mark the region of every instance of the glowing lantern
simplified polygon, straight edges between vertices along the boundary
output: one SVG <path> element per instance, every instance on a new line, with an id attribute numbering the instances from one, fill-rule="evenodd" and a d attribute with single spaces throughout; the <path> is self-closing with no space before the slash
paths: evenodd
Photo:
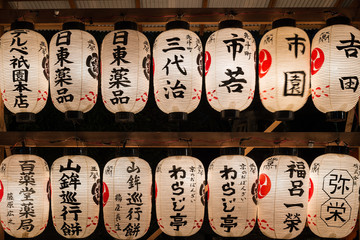
<path id="1" fill-rule="evenodd" d="M 292 239 L 299 235 L 302 231 L 306 223 L 309 182 L 309 168 L 306 162 L 302 159 L 296 156 L 276 155 L 265 160 L 260 167 L 258 193 L 258 222 L 261 232 L 268 237 L 279 239 Z"/>
<path id="2" fill-rule="evenodd" d="M 359 84 L 360 74 L 360 58 L 358 44 L 360 37 L 360 31 L 356 28 L 349 25 L 350 21 L 348 18 L 340 17 L 332 18 L 327 21 L 328 26 L 317 32 L 312 42 L 311 65 L 311 79 L 312 97 L 314 104 L 319 111 L 326 113 L 326 117 L 328 121 L 345 121 L 345 113 L 352 109 L 357 104 L 360 94 Z"/>
<path id="3" fill-rule="evenodd" d="M 171 156 L 160 161 L 156 169 L 155 179 L 156 183 L 155 189 L 157 222 L 161 230 L 166 234 L 172 236 L 190 236 L 198 232 L 201 227 L 203 222 L 205 197 L 204 195 L 205 183 L 205 174 L 203 165 L 199 160 L 190 156 Z"/>
<path id="4" fill-rule="evenodd" d="M 216 110 L 220 112 L 223 118 L 239 118 L 239 112 L 245 109 L 251 104 L 254 95 L 256 78 L 255 65 L 256 44 L 254 39 L 249 31 L 242 29 L 242 22 L 235 20 L 226 20 L 219 24 L 219 30 L 212 34 L 208 39 L 206 44 L 205 59 L 205 79 L 206 93 L 209 104 Z"/>
<path id="5" fill-rule="evenodd" d="M 16 22 L 11 25 L 11 30 L 7 32 L 1 37 L 0 52 L 1 59 L 0 66 L 2 70 L 0 73 L 0 84 L 2 96 L 5 105 L 11 112 L 16 114 L 16 118 L 17 122 L 34 122 L 36 113 L 40 112 L 46 104 L 48 96 L 48 80 L 49 76 L 48 63 L 49 58 L 48 53 L 48 46 L 44 37 L 40 34 L 34 31 L 34 24 L 27 22 Z"/>
<path id="6" fill-rule="evenodd" d="M 357 221 L 359 202 L 359 180 L 360 164 L 358 160 L 351 156 L 344 154 L 344 147 L 328 147 L 329 153 L 322 155 L 316 158 L 311 165 L 310 170 L 310 182 L 311 184 L 308 207 L 308 224 L 312 232 L 320 237 L 327 238 L 344 238 L 353 231 Z"/>
<path id="7" fill-rule="evenodd" d="M 153 54 L 154 60 L 153 64 L 154 70 L 154 90 L 156 102 L 159 108 L 164 112 L 169 115 L 169 120 L 187 120 L 187 114 L 195 110 L 199 103 L 201 98 L 202 82 L 202 43 L 198 36 L 193 32 L 189 30 L 189 23 L 182 21 L 173 21 L 166 24 L 166 31 L 161 33 L 155 40 L 153 48 Z"/>
<path id="8" fill-rule="evenodd" d="M 100 174 L 98 165 L 95 160 L 89 157 L 81 155 L 69 155 L 56 159 L 51 168 L 51 202 L 53 221 L 56 231 L 61 235 L 67 238 L 84 238 L 90 235 L 95 229 L 97 225 L 99 217 L 100 185 Z"/>
<path id="9" fill-rule="evenodd" d="M 273 22 L 273 29 L 265 34 L 261 40 L 259 50 L 259 88 L 261 101 L 265 108 L 271 112 L 275 112 L 275 118 L 278 120 L 292 120 L 294 117 L 294 112 L 300 109 L 306 102 L 310 92 L 310 42 L 306 32 L 301 29 L 295 27 L 295 20 L 291 19 L 280 19 Z"/>
<path id="10" fill-rule="evenodd" d="M 43 232 L 48 222 L 49 208 L 49 197 L 48 193 L 49 181 L 49 169 L 45 160 L 37 156 L 29 154 L 15 154 L 5 159 L 2 163 L 0 169 L 0 211 L 1 223 L 6 233 L 17 238 L 32 238 L 37 236 Z"/>
<path id="11" fill-rule="evenodd" d="M 63 30 L 55 34 L 52 38 L 50 44 L 50 88 L 53 104 L 59 111 L 64 112 L 66 118 L 72 120 L 83 119 L 83 113 L 90 111 L 95 104 L 97 99 L 98 85 L 98 47 L 95 38 L 90 34 L 84 31 L 85 27 L 84 24 L 76 22 L 63 23 Z"/>
<path id="12" fill-rule="evenodd" d="M 107 109 L 116 115 L 116 121 L 134 121 L 134 114 L 139 112 L 144 108 L 148 98 L 148 94 L 150 74 L 150 45 L 145 35 L 137 31 L 137 24 L 133 22 L 123 21 L 115 24 L 115 30 L 106 35 L 102 43 L 101 59 L 102 73 L 101 89 L 103 101 Z"/>
<path id="13" fill-rule="evenodd" d="M 120 239 L 137 239 L 145 235 L 150 225 L 151 217 L 151 209 L 152 205 L 151 198 L 152 176 L 151 169 L 147 162 L 137 157 L 120 157 L 112 160 L 107 163 L 104 168 L 103 191 L 103 199 L 104 221 L 105 227 L 107 231 L 112 237 Z"/>
<path id="14" fill-rule="evenodd" d="M 252 231 L 256 223 L 256 214 L 257 212 L 256 197 L 257 178 L 258 174 L 256 163 L 251 159 L 245 156 L 239 155 L 235 155 L 235 153 L 229 153 L 232 155 L 224 155 L 217 158 L 210 163 L 208 174 L 208 184 L 209 188 L 208 197 L 208 208 L 209 222 L 214 232 L 223 237 L 241 237 L 246 235 Z"/>

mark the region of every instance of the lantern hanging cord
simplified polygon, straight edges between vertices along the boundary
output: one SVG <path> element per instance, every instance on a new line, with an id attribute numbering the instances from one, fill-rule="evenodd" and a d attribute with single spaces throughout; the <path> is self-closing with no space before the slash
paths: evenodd
<path id="1" fill-rule="evenodd" d="M 241 146 L 244 141 L 250 140 L 253 138 L 249 137 L 247 138 L 241 138 L 239 142 L 239 146 Z"/>

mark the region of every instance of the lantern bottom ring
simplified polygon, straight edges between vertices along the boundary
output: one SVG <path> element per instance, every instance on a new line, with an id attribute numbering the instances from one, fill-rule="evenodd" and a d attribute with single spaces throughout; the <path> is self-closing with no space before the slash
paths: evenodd
<path id="1" fill-rule="evenodd" d="M 69 111 L 65 112 L 65 118 L 67 121 L 82 120 L 84 119 L 83 114 L 84 116 L 84 113 L 80 111 Z"/>
<path id="2" fill-rule="evenodd" d="M 36 119 L 35 115 L 34 113 L 26 112 L 22 112 L 20 113 L 16 113 L 16 122 L 19 123 L 34 123 Z"/>
<path id="3" fill-rule="evenodd" d="M 294 112 L 292 111 L 276 111 L 274 114 L 274 116 L 275 120 L 280 121 L 287 121 L 294 120 Z"/>
<path id="4" fill-rule="evenodd" d="M 134 122 L 134 113 L 130 112 L 116 112 L 115 115 L 115 121 L 119 123 L 120 122 Z"/>
<path id="5" fill-rule="evenodd" d="M 327 112 L 326 115 L 326 121 L 333 122 L 342 122 L 346 120 L 346 112 L 342 111 L 333 111 L 331 112 Z"/>
<path id="6" fill-rule="evenodd" d="M 239 110 L 235 110 L 229 109 L 227 110 L 222 110 L 221 113 L 221 118 L 224 120 L 230 120 L 239 119 L 240 117 L 240 112 Z"/>
<path id="7" fill-rule="evenodd" d="M 187 121 L 188 117 L 187 118 L 187 113 L 183 112 L 171 112 L 173 113 L 169 113 L 169 120 L 170 122 L 174 122 Z"/>

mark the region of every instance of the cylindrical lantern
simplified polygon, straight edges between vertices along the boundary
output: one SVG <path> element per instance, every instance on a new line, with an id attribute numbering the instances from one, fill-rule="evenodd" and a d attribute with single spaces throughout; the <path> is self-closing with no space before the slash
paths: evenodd
<path id="1" fill-rule="evenodd" d="M 312 97 L 314 104 L 319 111 L 326 113 L 326 117 L 328 121 L 345 121 L 346 117 L 345 113 L 352 109 L 358 102 L 360 94 L 359 82 L 360 78 L 360 57 L 359 52 L 360 42 L 360 31 L 356 28 L 349 25 L 349 19 L 345 18 L 334 18 L 327 21 L 328 26 L 318 31 L 312 41 L 311 64 L 311 85 Z"/>
<path id="2" fill-rule="evenodd" d="M 205 83 L 207 99 L 210 105 L 216 110 L 220 112 L 223 118 L 239 118 L 239 112 L 245 109 L 251 104 L 254 95 L 256 78 L 255 64 L 256 56 L 256 44 L 254 39 L 249 31 L 242 29 L 242 22 L 235 20 L 226 20 L 219 24 L 219 30 L 212 34 L 207 40 L 205 50 Z"/>
<path id="3" fill-rule="evenodd" d="M 301 158 L 295 156 L 281 155 L 276 155 L 265 160 L 262 164 L 259 171 L 258 200 L 258 222 L 261 232 L 268 237 L 279 239 L 290 239 L 294 238 L 300 234 L 304 228 L 306 221 L 309 190 L 309 168 L 307 163 Z"/>
<path id="4" fill-rule="evenodd" d="M 49 211 L 49 169 L 45 160 L 37 156 L 30 154 L 16 154 L 6 158 L 2 163 L 0 167 L 0 213 L 1 223 L 6 233 L 17 238 L 32 238 L 37 236 L 44 231 L 48 221 Z"/>
<path id="5" fill-rule="evenodd" d="M 137 157 L 120 157 L 112 160 L 107 163 L 104 168 L 103 191 L 103 200 L 104 222 L 107 232 L 113 237 L 119 239 L 138 239 L 145 235 L 150 225 L 151 218 L 152 198 L 151 200 L 152 180 L 152 173 L 149 164 L 144 160 Z"/>
<path id="6" fill-rule="evenodd" d="M 153 50 L 154 94 L 157 105 L 162 111 L 169 115 L 169 120 L 187 120 L 187 114 L 195 110 L 199 103 L 201 98 L 202 82 L 202 44 L 200 38 L 193 32 L 189 30 L 189 23 L 182 21 L 173 21 L 166 24 L 167 31 L 160 34 L 156 39 L 154 43 Z"/>
<path id="7" fill-rule="evenodd" d="M 224 155 L 217 158 L 210 163 L 208 174 L 208 208 L 209 222 L 214 232 L 223 237 L 241 237 L 246 235 L 252 231 L 256 223 L 257 204 L 256 203 L 256 193 L 258 171 L 256 164 L 251 158 L 245 156 L 232 154 L 230 155 Z"/>
<path id="8" fill-rule="evenodd" d="M 67 119 L 83 119 L 83 113 L 89 112 L 96 103 L 98 91 L 98 75 L 99 71 L 98 62 L 98 47 L 95 38 L 90 34 L 84 31 L 84 24 L 76 22 L 68 22 L 63 25 L 63 30 L 55 34 L 52 38 L 50 44 L 50 88 L 52 100 L 55 107 L 60 111 L 64 113 Z"/>
<path id="9" fill-rule="evenodd" d="M 352 232 L 357 222 L 359 203 L 359 180 L 360 164 L 358 160 L 351 156 L 341 153 L 336 153 L 327 153 L 316 158 L 311 165 L 310 170 L 310 188 L 308 208 L 308 224 L 312 232 L 320 237 L 327 238 L 344 238 Z"/>
<path id="10" fill-rule="evenodd" d="M 97 226 L 99 218 L 100 190 L 100 174 L 98 165 L 94 159 L 83 155 L 68 155 L 55 160 L 51 168 L 51 207 L 54 227 L 59 234 L 67 238 L 84 238 L 90 235 L 94 231 Z"/>
<path id="11" fill-rule="evenodd" d="M 11 25 L 11 30 L 7 32 L 1 37 L 0 48 L 0 69 L 0 85 L 2 97 L 5 105 L 11 112 L 16 114 L 16 118 L 17 122 L 34 122 L 36 113 L 40 112 L 46 104 L 48 96 L 48 85 L 49 71 L 48 64 L 49 59 L 47 42 L 42 35 L 34 31 L 34 24 L 27 22 L 16 22 Z"/>
<path id="12" fill-rule="evenodd" d="M 190 236 L 198 232 L 202 225 L 204 214 L 204 206 L 205 198 L 204 194 L 205 184 L 205 173 L 203 165 L 200 160 L 190 156 L 171 156 L 160 161 L 156 169 L 155 178 L 156 215 L 158 224 L 161 230 L 166 234 L 172 236 Z"/>
<path id="13" fill-rule="evenodd" d="M 150 74 L 150 45 L 145 35 L 137 31 L 137 24 L 132 22 L 124 21 L 115 24 L 115 30 L 107 34 L 103 40 L 101 55 L 102 76 L 101 87 L 103 101 L 107 109 L 116 115 L 116 121 L 134 121 L 134 114 L 139 112 L 144 108 L 148 98 L 148 94 Z"/>
<path id="14" fill-rule="evenodd" d="M 310 93 L 310 42 L 306 32 L 301 29 L 295 27 L 295 20 L 291 19 L 279 19 L 273 23 L 273 29 L 265 34 L 261 40 L 259 48 L 259 88 L 260 96 L 263 106 L 271 112 L 275 112 L 275 118 L 278 120 L 290 120 L 294 118 L 294 112 L 300 109 L 305 104 Z"/>

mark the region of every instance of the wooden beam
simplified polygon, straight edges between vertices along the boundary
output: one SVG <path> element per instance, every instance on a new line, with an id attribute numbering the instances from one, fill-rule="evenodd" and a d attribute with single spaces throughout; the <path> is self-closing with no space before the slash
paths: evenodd
<path id="1" fill-rule="evenodd" d="M 76 0 L 68 0 L 70 8 L 73 9 L 77 9 L 77 7 L 75 1 Z"/>
<path id="2" fill-rule="evenodd" d="M 152 234 L 147 240 L 155 240 L 162 232 L 162 231 L 160 228 Z"/>
<path id="3" fill-rule="evenodd" d="M 355 113 L 356 105 L 354 108 L 350 110 L 347 114 L 347 118 L 345 128 L 345 132 L 351 132 L 353 124 Z"/>

